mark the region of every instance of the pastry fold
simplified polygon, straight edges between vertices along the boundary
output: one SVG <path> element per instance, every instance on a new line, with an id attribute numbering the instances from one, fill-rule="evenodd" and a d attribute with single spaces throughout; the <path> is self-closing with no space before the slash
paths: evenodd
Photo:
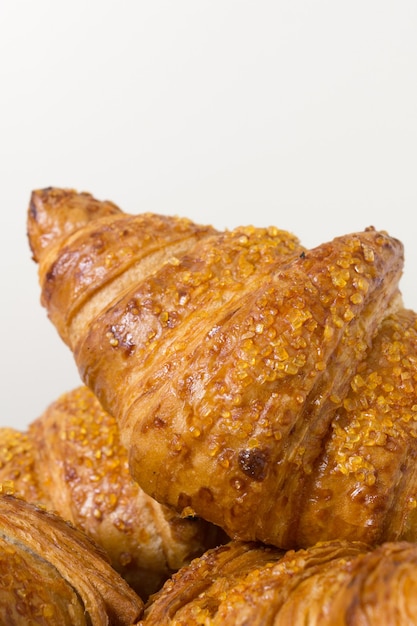
<path id="1" fill-rule="evenodd" d="M 417 610 L 417 545 L 406 542 L 386 543 L 373 549 L 362 543 L 335 540 L 321 543 L 304 550 L 283 552 L 276 548 L 259 544 L 234 542 L 210 551 L 181 570 L 147 603 L 141 626 L 198 626 L 290 626 L 344 626 L 348 624 L 373 626 L 414 624 Z"/>
<path id="2" fill-rule="evenodd" d="M 104 553 L 81 532 L 54 514 L 13 496 L 4 495 L 0 496 L 0 622 L 9 626 L 20 626 L 24 624 L 42 624 L 53 626 L 69 625 L 86 626 L 131 626 L 137 623 L 143 612 L 143 602 L 109 564 Z"/>
<path id="3" fill-rule="evenodd" d="M 130 472 L 145 492 L 184 515 L 197 515 L 222 528 L 232 539 L 250 541 L 259 540 L 285 549 L 313 544 L 320 540 L 351 538 L 371 544 L 398 539 L 416 539 L 416 416 L 417 346 L 415 313 L 404 308 L 399 288 L 404 259 L 403 245 L 396 238 L 374 228 L 338 237 L 307 251 L 293 234 L 274 228 L 245 227 L 223 232 L 185 220 L 146 213 L 134 217 L 87 194 L 52 188 L 33 192 L 28 213 L 28 235 L 34 259 L 38 262 L 42 302 L 60 335 L 72 351 L 82 379 L 118 423 L 122 441 L 128 452 Z"/>
<path id="4" fill-rule="evenodd" d="M 85 385 L 64 394 L 49 405 L 42 415 L 31 423 L 25 432 L 9 428 L 0 429 L 0 486 L 4 492 L 13 493 L 55 512 L 82 530 L 105 551 L 113 567 L 143 599 L 157 590 L 172 573 L 209 548 L 225 541 L 224 533 L 218 528 L 203 520 L 182 517 L 172 509 L 160 504 L 144 492 L 132 478 L 128 468 L 127 452 L 120 442 L 119 431 L 115 419 L 105 412 L 92 392 Z"/>

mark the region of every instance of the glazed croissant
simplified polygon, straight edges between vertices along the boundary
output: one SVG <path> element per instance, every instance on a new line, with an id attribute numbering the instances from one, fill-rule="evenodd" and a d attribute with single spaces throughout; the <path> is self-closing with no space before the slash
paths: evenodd
<path id="1" fill-rule="evenodd" d="M 112 569 L 103 553 L 82 533 L 54 514 L 13 496 L 0 495 L 0 623 L 9 626 L 19 626 L 31 624 L 41 624 L 45 626 L 133 626 L 143 614 L 143 602 L 120 576 Z"/>
<path id="2" fill-rule="evenodd" d="M 96 398 L 88 388 L 81 387 L 64 394 L 49 406 L 41 416 L 30 424 L 26 433 L 10 428 L 0 429 L 0 486 L 3 492 L 17 494 L 29 502 L 41 504 L 81 529 L 105 551 L 113 567 L 143 599 L 160 588 L 165 579 L 172 573 L 209 548 L 226 540 L 219 529 L 202 520 L 182 518 L 172 510 L 159 504 L 141 490 L 129 474 L 126 451 L 120 443 L 117 425 L 114 419 L 102 409 Z"/>
<path id="3" fill-rule="evenodd" d="M 306 626 L 336 626 L 357 625 L 376 626 L 404 626 L 416 623 L 417 607 L 417 545 L 406 542 L 386 543 L 374 549 L 360 542 L 334 541 L 320 543 L 310 548 L 284 553 L 276 548 L 259 544 L 233 542 L 208 552 L 175 574 L 147 604 L 141 626 L 198 626 Z"/>
<path id="4" fill-rule="evenodd" d="M 118 422 L 132 475 L 149 495 L 185 514 L 195 514 L 223 528 L 232 539 L 257 540 L 286 549 L 335 538 L 360 540 L 370 544 L 417 537 L 417 397 L 417 314 L 403 307 L 398 284 L 403 270 L 403 246 L 399 241 L 373 228 L 340 237 L 307 251 L 292 234 L 274 228 L 242 227 L 223 232 L 182 219 L 151 214 L 127 215 L 111 203 L 98 201 L 89 194 L 52 188 L 33 192 L 28 213 L 28 236 L 34 260 L 38 262 L 43 304 L 63 340 L 71 348 L 82 379 Z"/>

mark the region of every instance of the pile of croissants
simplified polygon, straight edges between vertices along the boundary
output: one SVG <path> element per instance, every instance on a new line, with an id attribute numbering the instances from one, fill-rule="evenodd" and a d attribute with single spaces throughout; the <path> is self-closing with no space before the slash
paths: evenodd
<path id="1" fill-rule="evenodd" d="M 23 432 L 10 428 L 0 428 L 0 624 L 188 626 L 330 626 L 416 625 L 417 619 L 417 313 L 404 307 L 399 288 L 404 259 L 402 243 L 373 226 L 307 250 L 293 234 L 275 228 L 245 226 L 223 231 L 182 218 L 148 213 L 129 215 L 114 204 L 70 189 L 46 188 L 31 193 L 27 223 L 30 250 L 38 268 L 42 304 L 57 332 L 72 353 L 80 375 L 80 387 L 60 396 Z"/>

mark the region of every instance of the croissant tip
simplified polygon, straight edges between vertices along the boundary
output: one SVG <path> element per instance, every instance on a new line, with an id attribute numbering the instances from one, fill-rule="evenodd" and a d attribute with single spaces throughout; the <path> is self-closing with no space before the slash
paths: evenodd
<path id="1" fill-rule="evenodd" d="M 91 193 L 85 192 L 79 192 L 72 188 L 64 188 L 49 186 L 44 188 L 34 189 L 31 193 L 27 216 L 27 229 L 30 247 L 35 261 L 39 261 L 44 250 L 59 239 L 66 236 L 87 224 L 91 219 L 117 213 L 121 210 L 113 203 L 106 201 L 102 202 L 95 199 Z"/>

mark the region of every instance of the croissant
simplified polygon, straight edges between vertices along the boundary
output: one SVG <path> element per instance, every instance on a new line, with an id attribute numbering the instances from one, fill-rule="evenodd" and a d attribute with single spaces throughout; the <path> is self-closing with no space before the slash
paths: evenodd
<path id="1" fill-rule="evenodd" d="M 113 567 L 143 599 L 161 587 L 165 579 L 197 555 L 225 540 L 219 529 L 202 520 L 182 518 L 172 510 L 158 503 L 142 491 L 132 479 L 128 470 L 127 453 L 120 443 L 117 425 L 114 419 L 102 409 L 96 398 L 88 388 L 81 387 L 64 394 L 50 405 L 39 418 L 30 423 L 26 433 L 6 427 L 0 430 L 0 485 L 3 492 L 12 493 L 55 512 L 82 530 L 105 551 Z"/>
<path id="2" fill-rule="evenodd" d="M 416 624 L 417 606 L 417 545 L 407 542 L 385 543 L 373 549 L 363 543 L 334 540 L 321 543 L 306 549 L 291 550 L 286 553 L 270 546 L 236 541 L 209 551 L 178 572 L 148 601 L 140 626 L 198 626 L 258 626 L 342 626 L 351 625 L 382 626 L 402 626 Z"/>
<path id="3" fill-rule="evenodd" d="M 137 623 L 143 612 L 143 602 L 120 576 L 111 568 L 105 556 L 85 534 L 73 527 L 56 515 L 18 498 L 2 494 L 0 498 L 0 623 L 9 626 L 20 626 L 24 624 L 41 624 L 47 626 L 110 626 L 131 626 Z"/>
<path id="4" fill-rule="evenodd" d="M 223 528 L 231 539 L 264 542 L 287 550 L 333 539 L 351 539 L 370 544 L 417 538 L 417 473 L 414 462 L 417 452 L 417 315 L 404 307 L 399 287 L 404 261 L 403 244 L 386 233 L 371 227 L 306 250 L 294 235 L 275 228 L 240 227 L 224 233 L 183 219 L 146 213 L 133 216 L 109 203 L 72 190 L 49 188 L 32 192 L 28 213 L 28 236 L 33 258 L 38 264 L 42 303 L 59 334 L 72 351 L 82 379 L 118 422 L 122 441 L 128 451 L 130 472 L 147 494 L 185 514 L 195 514 Z"/>

